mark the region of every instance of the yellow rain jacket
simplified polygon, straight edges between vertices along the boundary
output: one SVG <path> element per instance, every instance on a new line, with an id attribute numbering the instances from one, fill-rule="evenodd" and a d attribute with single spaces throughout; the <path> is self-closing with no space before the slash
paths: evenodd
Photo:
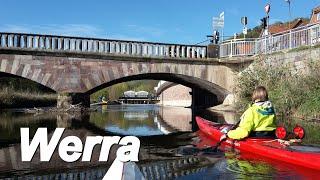
<path id="1" fill-rule="evenodd" d="M 250 132 L 253 131 L 272 131 L 276 129 L 275 121 L 276 119 L 274 109 L 270 101 L 266 101 L 264 102 L 257 102 L 253 104 L 245 111 L 241 117 L 241 120 L 239 126 L 234 130 L 230 130 L 227 135 L 231 138 L 239 140 L 249 136 Z"/>

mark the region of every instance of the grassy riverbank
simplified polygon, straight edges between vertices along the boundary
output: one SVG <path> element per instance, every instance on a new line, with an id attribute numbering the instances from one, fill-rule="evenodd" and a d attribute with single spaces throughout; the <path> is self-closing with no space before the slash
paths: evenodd
<path id="1" fill-rule="evenodd" d="M 4 88 L 0 89 L 0 107 L 1 109 L 8 108 L 30 108 L 37 107 L 54 106 L 56 105 L 57 95 L 52 93 L 52 94 L 47 93 L 27 92 L 18 91 L 11 88 Z"/>
<path id="2" fill-rule="evenodd" d="M 284 117 L 291 117 L 296 116 L 306 118 L 320 118 L 320 71 L 319 73 L 320 63 L 312 63 L 312 61 L 306 69 L 305 73 L 295 73 L 290 67 L 284 66 L 271 67 L 261 64 L 264 62 L 257 62 L 250 68 L 241 74 L 237 81 L 236 93 L 238 97 L 239 101 L 237 105 L 240 109 L 244 110 L 247 104 L 249 104 L 252 91 L 258 85 L 262 85 L 266 86 L 269 92 L 269 97 L 273 103 L 278 114 L 282 115 Z"/>

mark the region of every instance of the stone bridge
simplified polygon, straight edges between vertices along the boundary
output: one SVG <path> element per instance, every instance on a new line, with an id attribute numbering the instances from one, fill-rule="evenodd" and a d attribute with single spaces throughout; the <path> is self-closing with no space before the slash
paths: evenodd
<path id="1" fill-rule="evenodd" d="M 200 98 L 193 98 L 195 104 L 200 105 L 210 106 L 222 103 L 228 95 L 232 95 L 235 76 L 248 64 L 248 61 L 221 61 L 217 59 L 207 57 L 207 47 L 189 45 L 156 43 L 85 38 L 26 34 L 0 33 L 0 75 L 12 75 L 25 78 L 39 83 L 51 89 L 59 94 L 57 107 L 69 107 L 70 103 L 74 104 L 80 102 L 88 106 L 90 102 L 89 95 L 103 88 L 126 81 L 146 79 L 164 80 L 184 85 L 192 88 L 194 97 Z"/>

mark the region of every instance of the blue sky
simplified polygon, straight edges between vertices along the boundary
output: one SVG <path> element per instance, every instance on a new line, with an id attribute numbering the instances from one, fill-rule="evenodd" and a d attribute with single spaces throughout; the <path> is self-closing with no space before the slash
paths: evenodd
<path id="1" fill-rule="evenodd" d="M 85 0 L 53 0 L 49 1 L 39 0 L 1 0 L 0 31 L 37 33 L 78 36 L 108 38 L 115 39 L 138 40 L 159 42 L 195 44 L 206 39 L 206 35 L 212 34 L 212 16 L 218 16 L 223 10 L 225 13 L 225 25 L 224 34 L 230 36 L 237 32 L 241 31 L 240 16 L 247 16 L 249 21 L 249 27 L 253 27 L 259 24 L 261 19 L 264 14 L 264 5 L 270 2 L 271 6 L 270 18 L 271 22 L 280 21 L 285 21 L 289 19 L 288 7 L 284 0 L 174 0 Z M 311 9 L 320 4 L 320 0 L 291 0 L 292 10 L 292 18 L 301 17 L 310 17 Z"/>

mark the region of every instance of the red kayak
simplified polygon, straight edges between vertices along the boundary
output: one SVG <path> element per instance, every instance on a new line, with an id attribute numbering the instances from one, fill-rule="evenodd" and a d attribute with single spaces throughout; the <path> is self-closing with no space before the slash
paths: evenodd
<path id="1" fill-rule="evenodd" d="M 243 153 L 251 153 L 263 157 L 272 159 L 283 162 L 314 169 L 320 170 L 320 148 L 315 147 L 303 146 L 298 144 L 286 145 L 275 139 L 247 138 L 240 140 L 233 140 L 229 138 L 221 144 L 223 146 L 236 149 Z M 220 130 L 227 125 L 219 124 L 215 123 L 204 119 L 200 117 L 196 117 L 196 121 L 199 127 L 200 131 L 204 133 L 208 137 L 217 142 L 218 142 L 223 134 Z"/>

